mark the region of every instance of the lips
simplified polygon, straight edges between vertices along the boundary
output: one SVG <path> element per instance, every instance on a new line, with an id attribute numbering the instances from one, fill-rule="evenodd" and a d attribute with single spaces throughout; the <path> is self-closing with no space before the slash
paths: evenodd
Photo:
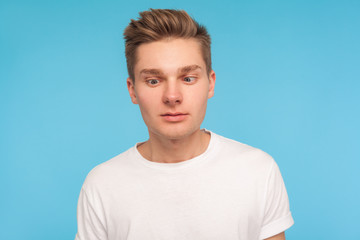
<path id="1" fill-rule="evenodd" d="M 174 113 L 168 112 L 169 113 L 161 114 L 161 116 L 162 118 L 167 121 L 172 122 L 178 122 L 183 120 L 187 118 L 188 114 L 187 113 L 175 112 Z"/>
<path id="2" fill-rule="evenodd" d="M 183 115 L 187 115 L 187 114 L 179 112 L 175 112 L 175 113 L 168 112 L 168 113 L 163 114 L 160 116 L 174 116 Z"/>

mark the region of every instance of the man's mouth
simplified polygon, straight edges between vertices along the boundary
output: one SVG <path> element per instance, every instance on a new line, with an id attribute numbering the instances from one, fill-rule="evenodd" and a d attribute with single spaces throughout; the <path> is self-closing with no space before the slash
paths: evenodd
<path id="1" fill-rule="evenodd" d="M 168 112 L 164 114 L 161 114 L 161 118 L 162 116 L 164 120 L 171 122 L 178 122 L 183 120 L 189 115 L 186 113 L 177 112 L 171 113 L 173 112 Z"/>
<path id="2" fill-rule="evenodd" d="M 177 112 L 173 113 L 167 113 L 160 115 L 163 116 L 177 116 L 182 115 L 186 115 L 188 114 Z"/>

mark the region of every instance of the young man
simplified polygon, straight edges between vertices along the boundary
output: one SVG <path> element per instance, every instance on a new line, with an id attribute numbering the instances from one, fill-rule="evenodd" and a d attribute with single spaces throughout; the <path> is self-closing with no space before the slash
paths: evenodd
<path id="1" fill-rule="evenodd" d="M 80 194 L 78 206 L 78 227 L 77 240 L 103 239 L 152 240 L 234 240 L 285 239 L 284 231 L 294 223 L 289 208 L 287 193 L 277 165 L 270 156 L 260 150 L 217 135 L 207 130 L 199 129 L 206 113 L 207 99 L 213 96 L 216 76 L 211 67 L 210 38 L 205 28 L 196 23 L 185 11 L 154 9 L 140 13 L 139 20 L 132 20 L 124 33 L 126 41 L 126 54 L 129 76 L 127 84 L 132 102 L 139 105 L 142 116 L 148 128 L 149 139 L 93 169 L 87 177 Z"/>

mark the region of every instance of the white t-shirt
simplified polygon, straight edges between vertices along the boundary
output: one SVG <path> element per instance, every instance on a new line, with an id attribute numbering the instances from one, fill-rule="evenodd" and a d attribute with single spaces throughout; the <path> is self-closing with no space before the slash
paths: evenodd
<path id="1" fill-rule="evenodd" d="M 290 212 L 287 193 L 278 167 L 272 158 L 261 150 L 249 146 L 211 133 L 211 139 L 207 150 L 202 154 L 192 159 L 177 163 L 160 163 L 148 161 L 142 157 L 135 146 L 110 160 L 96 167 L 88 174 L 81 191 L 78 204 L 78 232 L 75 240 L 93 240 L 97 239 L 108 240 L 253 240 L 264 239 L 282 232 L 294 223 Z"/>

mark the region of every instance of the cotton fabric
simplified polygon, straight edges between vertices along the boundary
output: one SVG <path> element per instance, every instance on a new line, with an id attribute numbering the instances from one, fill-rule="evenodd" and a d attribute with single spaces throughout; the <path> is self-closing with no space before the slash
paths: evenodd
<path id="1" fill-rule="evenodd" d="M 152 162 L 142 157 L 135 146 L 110 160 L 94 168 L 88 175 L 81 190 L 78 205 L 78 232 L 75 239 L 80 240 L 146 240 L 253 240 L 264 239 L 282 232 L 289 228 L 293 223 L 286 189 L 278 167 L 272 157 L 260 150 L 210 132 L 211 138 L 208 148 L 204 153 L 192 159 L 177 163 L 162 163 Z"/>

